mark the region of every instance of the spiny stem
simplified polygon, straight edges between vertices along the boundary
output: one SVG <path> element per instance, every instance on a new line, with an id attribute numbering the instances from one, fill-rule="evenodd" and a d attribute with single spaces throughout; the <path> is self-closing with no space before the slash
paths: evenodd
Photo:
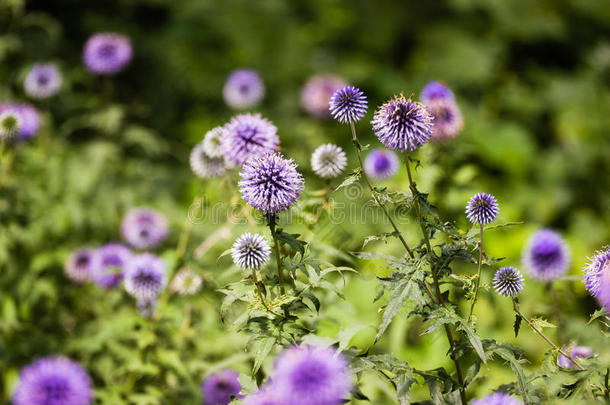
<path id="1" fill-rule="evenodd" d="M 368 177 L 365 171 L 361 155 L 361 146 L 359 142 L 356 134 L 355 127 L 353 121 L 350 124 L 352 135 L 353 142 L 355 147 L 358 159 L 360 165 L 361 171 L 362 176 L 369 188 L 372 196 L 377 204 L 382 210 L 385 215 L 392 226 L 396 234 L 408 253 L 411 258 L 415 257 L 412 251 L 403 237 L 401 233 L 393 220 L 389 214 L 386 208 L 379 200 L 375 192 L 374 188 L 370 182 Z"/>
<path id="2" fill-rule="evenodd" d="M 274 243 L 274 252 L 276 259 L 277 270 L 278 276 L 278 282 L 280 289 L 281 294 L 284 295 L 285 291 L 283 283 L 283 278 L 279 245 L 276 229 L 276 218 L 275 214 L 267 214 L 267 220 L 268 224 Z"/>
<path id="3" fill-rule="evenodd" d="M 472 300 L 468 317 L 466 322 L 470 323 L 473 313 L 474 308 L 476 304 L 480 283 L 483 253 L 483 236 L 484 226 L 482 223 L 480 226 L 480 242 L 478 268 L 474 296 Z"/>
<path id="4" fill-rule="evenodd" d="M 575 359 L 571 357 L 567 354 L 554 343 L 537 327 L 519 310 L 519 306 L 516 300 L 513 297 L 513 306 L 515 313 L 519 316 L 539 335 L 551 346 L 577 366 L 579 370 L 583 371 L 585 370 Z"/>

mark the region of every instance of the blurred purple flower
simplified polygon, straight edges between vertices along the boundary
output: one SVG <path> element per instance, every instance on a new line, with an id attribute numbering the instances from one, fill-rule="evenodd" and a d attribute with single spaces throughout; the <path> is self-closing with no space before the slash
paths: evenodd
<path id="1" fill-rule="evenodd" d="M 330 117 L 329 105 L 331 98 L 336 91 L 348 84 L 340 77 L 335 75 L 317 75 L 310 78 L 303 87 L 301 94 L 301 100 L 303 107 L 307 113 L 316 118 L 326 118 Z"/>
<path id="2" fill-rule="evenodd" d="M 68 258 L 64 266 L 64 271 L 68 278 L 69 278 L 75 282 L 80 283 L 90 280 L 92 272 L 95 272 L 101 265 L 101 260 L 97 250 L 88 247 L 84 247 L 73 252 Z"/>
<path id="3" fill-rule="evenodd" d="M 438 81 L 432 81 L 427 84 L 422 90 L 420 98 L 424 104 L 428 104 L 430 101 L 435 100 L 443 99 L 445 100 L 454 101 L 454 94 L 449 87 Z"/>
<path id="4" fill-rule="evenodd" d="M 166 275 L 166 270 L 164 261 L 159 257 L 149 253 L 144 253 L 132 257 L 127 263 L 124 268 L 124 284 L 126 292 L 136 299 L 139 307 L 143 306 L 155 301 L 158 296 L 165 287 L 167 282 Z"/>
<path id="5" fill-rule="evenodd" d="M 232 370 L 224 370 L 219 373 L 213 374 L 204 379 L 201 385 L 202 392 L 205 405 L 228 405 L 231 401 L 231 396 L 234 396 L 238 398 L 243 398 L 239 393 L 242 387 L 238 380 L 239 375 L 240 374 Z"/>
<path id="6" fill-rule="evenodd" d="M 390 178 L 397 172 L 400 164 L 400 160 L 393 151 L 382 149 L 374 149 L 366 156 L 364 163 L 364 169 L 367 175 L 374 179 L 379 180 Z"/>
<path id="7" fill-rule="evenodd" d="M 259 157 L 276 150 L 279 144 L 279 139 L 277 135 L 277 128 L 268 120 L 264 118 L 259 114 L 241 114 L 232 118 L 230 122 L 226 124 L 224 128 L 226 132 L 221 139 L 222 146 L 226 157 L 231 161 L 240 165 L 243 164 L 252 157 Z"/>
<path id="8" fill-rule="evenodd" d="M 253 107 L 261 101 L 265 94 L 265 87 L 259 75 L 256 71 L 248 69 L 235 70 L 230 74 L 224 86 L 223 91 L 224 100 L 229 107 L 236 109 L 241 109 Z"/>
<path id="9" fill-rule="evenodd" d="M 155 210 L 147 208 L 133 208 L 125 216 L 121 225 L 121 230 L 124 238 L 129 244 L 138 249 L 151 248 L 156 246 L 166 239 L 169 231 L 167 219 L 163 214 Z"/>
<path id="10" fill-rule="evenodd" d="M 54 96 L 59 90 L 62 84 L 62 77 L 56 65 L 52 63 L 46 64 L 35 64 L 28 73 L 24 82 L 24 92 L 30 97 L 38 99 L 44 99 Z"/>
<path id="11" fill-rule="evenodd" d="M 98 285 L 105 288 L 114 288 L 123 280 L 123 272 L 125 264 L 132 258 L 132 253 L 130 249 L 123 245 L 118 243 L 111 243 L 105 245 L 98 249 L 97 253 L 100 260 L 100 265 L 95 267 L 90 273 L 92 281 Z"/>
<path id="12" fill-rule="evenodd" d="M 258 391 L 247 396 L 244 401 L 242 405 L 284 405 L 278 394 L 272 384 L 267 386 L 263 387 Z"/>
<path id="13" fill-rule="evenodd" d="M 438 99 L 433 99 L 425 103 L 426 108 L 433 118 L 432 124 L 433 124 L 431 137 L 430 140 L 436 142 L 447 140 L 456 137 L 462 129 L 464 124 L 461 112 L 455 101 L 448 99 L 440 98 Z"/>
<path id="14" fill-rule="evenodd" d="M 569 249 L 560 234 L 548 229 L 544 229 L 537 232 L 532 236 L 524 249 L 522 261 L 529 275 L 534 278 L 545 281 L 549 281 L 554 280 L 562 276 L 568 268 L 570 261 L 570 254 Z"/>
<path id="15" fill-rule="evenodd" d="M 476 399 L 478 400 L 473 401 L 471 405 L 523 405 L 523 403 L 518 399 L 508 394 L 499 392 L 487 396 L 481 399 Z"/>
<path id="16" fill-rule="evenodd" d="M 574 363 L 570 359 L 587 358 L 593 355 L 593 352 L 591 348 L 584 346 L 574 346 L 572 347 L 568 346 L 563 347 L 563 351 L 569 355 L 570 360 L 565 356 L 561 354 L 558 355 L 557 362 L 558 366 L 564 368 L 570 368 L 574 366 Z"/>
<path id="17" fill-rule="evenodd" d="M 132 47 L 129 37 L 115 33 L 97 33 L 89 38 L 84 47 L 83 60 L 85 65 L 89 71 L 95 74 L 106 75 L 110 75 L 115 74 L 122 70 L 130 61 L 132 57 Z"/>

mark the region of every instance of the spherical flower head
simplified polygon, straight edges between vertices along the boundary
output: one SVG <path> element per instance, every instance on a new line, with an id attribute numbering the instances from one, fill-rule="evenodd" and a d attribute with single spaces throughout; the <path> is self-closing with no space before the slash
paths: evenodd
<path id="1" fill-rule="evenodd" d="M 229 107 L 236 109 L 243 109 L 252 107 L 258 104 L 263 98 L 265 94 L 265 88 L 262 80 L 256 71 L 248 69 L 242 69 L 234 71 L 230 74 L 223 88 L 223 96 L 226 103 Z"/>
<path id="2" fill-rule="evenodd" d="M 243 398 L 239 393 L 242 387 L 238 379 L 239 375 L 240 374 L 232 370 L 225 370 L 211 375 L 202 381 L 201 388 L 205 405 L 226 405 L 230 403 L 232 396 L 239 398 Z"/>
<path id="3" fill-rule="evenodd" d="M 205 153 L 209 156 L 214 158 L 218 158 L 223 157 L 224 159 L 225 154 L 224 150 L 222 146 L 222 139 L 226 132 L 224 126 L 218 126 L 208 131 L 205 135 L 203 141 L 203 148 Z"/>
<path id="4" fill-rule="evenodd" d="M 124 285 L 126 291 L 140 302 L 145 302 L 156 299 L 166 285 L 166 270 L 164 261 L 159 257 L 149 253 L 134 255 L 127 263 L 124 268 Z"/>
<path id="5" fill-rule="evenodd" d="M 319 176 L 326 179 L 334 178 L 340 175 L 347 165 L 347 158 L 345 153 L 340 146 L 332 144 L 326 144 L 318 147 L 311 156 L 311 165 L 314 172 Z"/>
<path id="6" fill-rule="evenodd" d="M 562 276 L 566 271 L 570 262 L 570 254 L 569 249 L 560 234 L 548 229 L 544 229 L 537 232 L 532 236 L 524 249 L 522 261 L 524 266 L 531 277 L 544 281 L 552 281 Z"/>
<path id="7" fill-rule="evenodd" d="M 94 249 L 84 247 L 73 252 L 68 258 L 64 266 L 64 271 L 68 278 L 77 283 L 84 283 L 90 279 L 92 273 L 97 271 L 101 265 L 101 261 L 98 252 Z"/>
<path id="8" fill-rule="evenodd" d="M 29 140 L 37 133 L 40 128 L 40 114 L 36 108 L 28 104 L 18 104 L 14 106 L 18 111 L 21 117 L 22 125 L 17 137 L 21 140 Z"/>
<path id="9" fill-rule="evenodd" d="M 454 101 L 454 94 L 449 87 L 438 81 L 432 81 L 427 84 L 422 90 L 421 95 L 421 99 L 423 103 L 427 104 L 433 100 L 445 99 L 444 100 Z"/>
<path id="10" fill-rule="evenodd" d="M 483 398 L 473 401 L 471 405 L 523 405 L 523 403 L 518 399 L 508 394 L 499 392 L 487 396 Z"/>
<path id="11" fill-rule="evenodd" d="M 498 294 L 509 297 L 515 297 L 523 288 L 523 277 L 517 269 L 511 266 L 507 266 L 499 269 L 495 274 L 493 278 L 492 283 Z"/>
<path id="12" fill-rule="evenodd" d="M 125 216 L 122 222 L 121 227 L 122 234 L 125 240 L 133 247 L 139 249 L 151 248 L 156 246 L 163 242 L 167 236 L 169 231 L 168 223 L 166 217 L 161 213 L 155 210 L 147 208 L 136 208 L 130 210 Z"/>
<path id="13" fill-rule="evenodd" d="M 186 267 L 179 270 L 174 277 L 171 284 L 171 290 L 179 294 L 184 296 L 188 295 L 192 295 L 198 292 L 201 288 L 203 282 L 201 277 L 192 270 Z"/>
<path id="14" fill-rule="evenodd" d="M 0 113 L 0 140 L 7 140 L 15 138 L 20 132 L 23 124 L 23 119 L 22 121 L 21 115 L 18 109 L 13 107 L 14 108 L 4 108 Z"/>
<path id="15" fill-rule="evenodd" d="M 62 77 L 56 65 L 51 63 L 47 64 L 37 64 L 33 66 L 26 76 L 24 83 L 24 92 L 30 97 L 37 99 L 45 99 L 54 96 L 59 90 L 62 84 Z"/>
<path id="16" fill-rule="evenodd" d="M 557 360 L 557 365 L 562 368 L 572 368 L 575 364 L 569 359 L 587 358 L 593 355 L 593 352 L 591 348 L 584 346 L 577 346 L 569 345 L 563 347 L 562 350 L 568 354 L 569 358 L 563 355 L 564 354 L 559 354 Z"/>
<path id="17" fill-rule="evenodd" d="M 329 103 L 334 93 L 339 89 L 348 85 L 341 77 L 333 75 L 317 75 L 310 78 L 304 86 L 301 93 L 301 98 L 302 106 L 308 114 L 316 118 L 330 118 Z"/>
<path id="18" fill-rule="evenodd" d="M 401 94 L 395 97 L 379 107 L 375 113 L 372 121 L 373 129 L 380 142 L 390 149 L 404 151 L 409 150 L 413 151 L 429 140 L 432 134 L 433 118 L 423 104 L 412 100 L 411 98 L 407 99 Z"/>
<path id="19" fill-rule="evenodd" d="M 21 370 L 18 382 L 12 400 L 13 405 L 89 405 L 93 400 L 91 380 L 87 372 L 77 363 L 65 357 L 47 357 L 36 361 Z"/>
<path id="20" fill-rule="evenodd" d="M 374 149 L 366 156 L 364 164 L 364 169 L 367 175 L 372 178 L 377 180 L 381 180 L 389 178 L 395 175 L 399 167 L 400 163 L 399 159 L 393 151 L 381 149 Z"/>
<path id="21" fill-rule="evenodd" d="M 248 395 L 245 399 L 243 403 L 245 405 L 284 405 L 274 386 L 270 385 L 262 388 L 255 393 Z"/>
<path id="22" fill-rule="evenodd" d="M 123 269 L 126 264 L 132 257 L 132 253 L 130 249 L 123 245 L 118 243 L 110 243 L 99 248 L 97 252 L 100 261 L 100 265 L 95 267 L 90 273 L 91 278 L 94 283 L 105 288 L 114 288 L 123 280 Z"/>
<path id="23" fill-rule="evenodd" d="M 102 75 L 110 75 L 118 73 L 128 64 L 132 57 L 132 47 L 129 37 L 115 33 L 98 33 L 89 38 L 84 47 L 83 60 L 86 67 L 91 73 Z"/>
<path id="24" fill-rule="evenodd" d="M 329 108 L 332 117 L 342 123 L 353 123 L 359 121 L 366 113 L 368 106 L 365 94 L 359 89 L 352 86 L 346 86 L 337 90 L 330 99 Z"/>
<path id="25" fill-rule="evenodd" d="M 439 98 L 437 99 L 433 99 L 425 103 L 426 108 L 433 118 L 433 123 L 432 132 L 430 140 L 434 142 L 439 142 L 454 138 L 459 134 L 462 129 L 464 124 L 461 112 L 454 100 L 443 98 Z"/>
<path id="26" fill-rule="evenodd" d="M 189 160 L 191 169 L 199 178 L 210 178 L 223 176 L 226 172 L 225 161 L 225 157 L 210 157 L 206 152 L 203 140 L 192 149 Z"/>
<path id="27" fill-rule="evenodd" d="M 234 263 L 244 270 L 252 269 L 257 270 L 263 267 L 268 262 L 270 255 L 270 246 L 262 235 L 258 234 L 245 233 L 238 238 L 234 243 L 231 252 Z"/>
<path id="28" fill-rule="evenodd" d="M 277 153 L 271 153 L 260 157 L 256 157 L 251 159 L 243 165 L 240 175 L 239 187 L 244 200 L 253 207 L 264 213 L 275 214 L 287 209 L 295 203 L 304 187 L 303 177 L 296 169 L 296 164 L 290 159 L 286 159 Z"/>
<path id="29" fill-rule="evenodd" d="M 586 264 L 584 268 L 585 272 L 583 281 L 587 290 L 595 297 L 600 296 L 602 280 L 607 280 L 610 276 L 610 246 L 606 246 L 601 249 L 603 250 L 596 251 L 594 256 L 589 259 L 589 263 Z"/>
<path id="30" fill-rule="evenodd" d="M 469 221 L 474 224 L 486 225 L 496 220 L 499 214 L 499 208 L 496 200 L 493 195 L 486 193 L 477 193 L 469 201 L 466 207 L 466 214 Z"/>
<path id="31" fill-rule="evenodd" d="M 279 144 L 279 139 L 277 135 L 277 128 L 268 120 L 264 118 L 259 114 L 241 114 L 232 118 L 230 122 L 226 124 L 225 128 L 226 134 L 222 137 L 221 141 L 225 156 L 231 161 L 240 165 L 244 163 L 252 157 L 259 157 L 276 150 Z"/>
<path id="32" fill-rule="evenodd" d="M 277 358 L 272 378 L 273 384 L 284 404 L 315 405 L 340 405 L 349 394 L 352 386 L 350 374 L 347 362 L 341 354 L 335 354 L 333 349 L 313 346 L 301 346 L 289 348 Z"/>

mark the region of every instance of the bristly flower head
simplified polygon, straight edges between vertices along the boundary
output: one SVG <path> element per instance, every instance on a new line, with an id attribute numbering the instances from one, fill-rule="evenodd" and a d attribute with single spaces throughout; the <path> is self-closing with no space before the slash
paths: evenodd
<path id="1" fill-rule="evenodd" d="M 192 270 L 186 267 L 179 270 L 174 277 L 171 284 L 170 289 L 175 292 L 177 292 L 181 295 L 193 295 L 199 291 L 203 282 L 201 277 Z"/>
<path id="2" fill-rule="evenodd" d="M 95 74 L 106 75 L 116 74 L 120 71 L 128 64 L 132 57 L 132 48 L 131 43 L 128 37 L 115 33 L 98 33 L 89 38 L 84 48 L 83 59 L 85 65 L 89 71 Z"/>
<path id="3" fill-rule="evenodd" d="M 584 346 L 575 346 L 569 345 L 563 347 L 562 350 L 568 354 L 570 358 L 568 358 L 562 354 L 559 354 L 557 360 L 557 366 L 564 368 L 570 368 L 574 366 L 574 363 L 569 359 L 585 358 L 587 358 L 593 355 L 593 352 L 591 348 Z"/>
<path id="4" fill-rule="evenodd" d="M 191 152 L 189 161 L 191 169 L 198 177 L 203 178 L 219 177 L 224 175 L 226 171 L 224 156 L 218 157 L 212 157 L 207 154 L 204 142 L 203 140 L 193 148 Z"/>
<path id="5" fill-rule="evenodd" d="M 82 283 L 89 280 L 91 277 L 91 273 L 95 272 L 101 265 L 101 261 L 98 252 L 94 249 L 84 247 L 73 252 L 68 258 L 64 266 L 64 271 L 68 278 L 78 283 Z"/>
<path id="6" fill-rule="evenodd" d="M 595 254 L 584 267 L 585 272 L 583 281 L 588 291 L 595 297 L 599 297 L 602 289 L 601 288 L 602 280 L 610 280 L 610 246 L 605 246 L 600 250 L 595 252 Z"/>
<path id="7" fill-rule="evenodd" d="M 332 144 L 325 144 L 318 147 L 311 156 L 311 165 L 314 172 L 319 176 L 327 179 L 334 178 L 343 172 L 347 164 L 347 158 L 345 153 L 340 146 Z"/>
<path id="8" fill-rule="evenodd" d="M 469 221 L 474 224 L 486 225 L 496 220 L 499 214 L 499 208 L 496 200 L 493 195 L 486 193 L 477 193 L 469 201 L 466 207 L 466 214 Z"/>
<path id="9" fill-rule="evenodd" d="M 24 82 L 24 92 L 30 97 L 38 99 L 44 99 L 54 96 L 59 90 L 62 84 L 62 77 L 56 65 L 51 63 L 47 64 L 35 64 L 28 73 Z"/>
<path id="10" fill-rule="evenodd" d="M 121 230 L 124 238 L 129 244 L 138 249 L 152 248 L 158 245 L 167 237 L 169 229 L 166 217 L 161 213 L 155 210 L 147 208 L 133 208 L 125 216 L 121 225 Z"/>
<path id="11" fill-rule="evenodd" d="M 523 405 L 523 403 L 518 399 L 508 394 L 499 392 L 487 396 L 483 398 L 473 401 L 471 405 Z"/>
<path id="12" fill-rule="evenodd" d="M 301 93 L 301 100 L 303 107 L 308 114 L 316 118 L 330 118 L 329 103 L 334 93 L 339 89 L 348 85 L 341 77 L 333 75 L 317 75 L 310 78 L 304 86 Z"/>
<path id="13" fill-rule="evenodd" d="M 345 86 L 335 92 L 330 100 L 329 109 L 333 118 L 342 123 L 353 123 L 359 121 L 366 113 L 368 106 L 365 94 L 359 89 L 352 86 Z"/>
<path id="14" fill-rule="evenodd" d="M 265 87 L 259 75 L 256 71 L 248 69 L 241 69 L 231 73 L 226 82 L 223 89 L 223 96 L 226 103 L 229 107 L 236 109 L 243 109 L 252 107 L 256 105 L 261 101 L 265 94 Z"/>
<path id="15" fill-rule="evenodd" d="M 454 94 L 449 87 L 438 81 L 432 81 L 427 84 L 422 90 L 421 95 L 421 99 L 423 103 L 428 104 L 429 101 L 443 99 L 445 100 L 454 101 Z"/>
<path id="16" fill-rule="evenodd" d="M 201 388 L 205 405 L 228 405 L 231 401 L 231 397 L 243 398 L 239 393 L 242 387 L 238 380 L 239 375 L 240 374 L 232 370 L 225 370 L 211 375 L 202 381 Z"/>
<path id="17" fill-rule="evenodd" d="M 461 112 L 454 100 L 442 98 L 433 99 L 425 103 L 426 108 L 433 118 L 433 125 L 431 138 L 430 140 L 434 142 L 438 142 L 450 139 L 456 137 L 462 129 L 464 124 Z"/>
<path id="18" fill-rule="evenodd" d="M 217 158 L 226 156 L 224 150 L 222 146 L 222 139 L 226 132 L 224 126 L 218 126 L 208 131 L 205 135 L 203 141 L 203 147 L 206 154 L 211 157 Z"/>
<path id="19" fill-rule="evenodd" d="M 284 404 L 315 405 L 340 405 L 349 394 L 352 386 L 348 364 L 341 354 L 336 354 L 334 350 L 327 348 L 311 346 L 302 346 L 288 348 L 276 360 L 275 367 L 272 378 L 274 388 Z"/>
<path id="20" fill-rule="evenodd" d="M 430 139 L 433 125 L 432 121 L 432 117 L 423 104 L 412 100 L 411 98 L 406 99 L 402 94 L 393 98 L 378 108 L 371 122 L 376 136 L 387 148 L 397 150 L 404 151 L 409 150 L 413 151 Z"/>
<path id="21" fill-rule="evenodd" d="M 259 157 L 276 150 L 279 143 L 279 139 L 277 135 L 277 128 L 268 120 L 264 118 L 259 114 L 241 114 L 232 118 L 230 122 L 225 125 L 226 134 L 222 137 L 221 141 L 225 156 L 230 160 L 240 165 L 244 163 L 252 157 Z"/>
<path id="22" fill-rule="evenodd" d="M 524 249 L 522 261 L 529 275 L 534 278 L 545 281 L 549 281 L 554 280 L 562 276 L 566 271 L 570 262 L 570 254 L 569 249 L 560 234 L 548 229 L 544 229 L 537 232 L 532 236 Z"/>
<path id="23" fill-rule="evenodd" d="M 392 177 L 398 170 L 400 163 L 399 159 L 393 151 L 381 149 L 374 149 L 366 156 L 364 164 L 364 169 L 367 175 L 373 179 L 380 180 L 386 179 Z"/>
<path id="24" fill-rule="evenodd" d="M 240 173 L 241 179 L 238 184 L 243 198 L 249 204 L 263 213 L 276 214 L 287 209 L 295 203 L 304 187 L 303 177 L 296 169 L 296 164 L 290 159 L 285 159 L 278 153 L 271 153 L 263 156 L 250 159 L 244 164 Z"/>
<path id="25" fill-rule="evenodd" d="M 513 297 L 519 293 L 523 288 L 523 277 L 519 271 L 514 267 L 510 266 L 502 267 L 494 274 L 492 283 L 498 294 L 509 297 Z"/>
<path id="26" fill-rule="evenodd" d="M 235 241 L 231 250 L 231 253 L 234 263 L 243 269 L 260 269 L 268 262 L 270 255 L 270 248 L 267 242 L 263 236 L 259 234 L 244 233 Z"/>
<path id="27" fill-rule="evenodd" d="M 149 253 L 144 253 L 132 257 L 127 263 L 124 269 L 124 282 L 125 290 L 140 303 L 155 300 L 165 287 L 166 283 L 166 270 L 164 261 L 159 257 Z"/>
<path id="28" fill-rule="evenodd" d="M 263 387 L 258 391 L 254 393 L 247 396 L 244 401 L 242 405 L 286 405 L 281 399 L 278 394 L 274 388 L 273 384 Z"/>
<path id="29" fill-rule="evenodd" d="M 47 357 L 36 361 L 22 369 L 19 378 L 12 400 L 14 405 L 89 405 L 93 400 L 91 380 L 87 372 L 77 363 L 65 357 Z"/>
<path id="30" fill-rule="evenodd" d="M 22 125 L 23 123 L 20 112 L 15 108 L 4 108 L 0 113 L 0 140 L 4 140 L 11 139 L 17 136 L 21 130 Z"/>
<path id="31" fill-rule="evenodd" d="M 111 243 L 103 246 L 97 250 L 100 261 L 100 265 L 91 270 L 90 273 L 92 281 L 98 285 L 105 288 L 114 288 L 123 280 L 123 269 L 126 264 L 132 257 L 132 253 L 130 249 L 123 245 L 118 243 Z"/>

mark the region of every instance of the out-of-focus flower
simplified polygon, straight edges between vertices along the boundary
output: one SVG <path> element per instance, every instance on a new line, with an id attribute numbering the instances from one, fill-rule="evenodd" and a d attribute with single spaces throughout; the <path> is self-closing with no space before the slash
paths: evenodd
<path id="1" fill-rule="evenodd" d="M 499 392 L 487 396 L 483 398 L 473 401 L 471 405 L 523 405 L 523 403 L 518 399 L 508 394 Z"/>
<path id="2" fill-rule="evenodd" d="M 513 297 L 519 293 L 523 288 L 523 277 L 517 269 L 511 266 L 507 266 L 499 269 L 494 275 L 492 283 L 498 294 L 509 297 Z"/>
<path id="3" fill-rule="evenodd" d="M 364 169 L 367 175 L 373 179 L 380 180 L 386 179 L 392 177 L 397 171 L 401 162 L 393 151 L 382 149 L 374 149 L 366 156 L 364 164 Z"/>
<path id="4" fill-rule="evenodd" d="M 310 78 L 303 87 L 301 94 L 301 100 L 303 107 L 307 113 L 316 118 L 330 118 L 329 103 L 335 91 L 348 85 L 341 77 L 333 75 L 317 75 Z"/>
<path id="5" fill-rule="evenodd" d="M 52 63 L 46 64 L 35 64 L 28 73 L 24 82 L 24 92 L 30 97 L 38 99 L 43 99 L 51 97 L 57 94 L 62 84 L 62 77 L 56 65 Z"/>
<path id="6" fill-rule="evenodd" d="M 340 146 L 332 144 L 326 144 L 318 147 L 311 156 L 311 165 L 314 172 L 319 176 L 323 178 L 334 178 L 341 174 L 347 165 L 347 158 L 345 153 Z"/>
<path id="7" fill-rule="evenodd" d="M 260 269 L 268 262 L 270 255 L 270 247 L 265 239 L 262 235 L 258 234 L 244 233 L 235 241 L 231 250 L 231 253 L 234 263 L 243 269 Z"/>
<path id="8" fill-rule="evenodd" d="M 205 405 L 228 405 L 231 401 L 231 397 L 243 398 L 239 393 L 242 387 L 238 380 L 239 375 L 240 374 L 232 370 L 225 370 L 211 375 L 202 381 L 201 388 Z"/>
<path id="9" fill-rule="evenodd" d="M 218 157 L 212 157 L 207 154 L 204 142 L 203 140 L 192 149 L 189 160 L 191 169 L 198 177 L 203 178 L 219 177 L 224 175 L 226 171 L 224 156 Z"/>
<path id="10" fill-rule="evenodd" d="M 211 157 L 216 158 L 224 157 L 225 153 L 222 144 L 222 138 L 226 133 L 224 127 L 218 126 L 208 131 L 205 135 L 203 141 L 203 148 L 206 154 Z"/>
<path id="11" fill-rule="evenodd" d="M 440 82 L 436 81 L 432 81 L 427 84 L 422 90 L 421 95 L 421 99 L 424 104 L 428 104 L 430 101 L 442 99 L 452 101 L 454 101 L 454 94 L 449 87 Z"/>
<path id="12" fill-rule="evenodd" d="M 149 253 L 144 253 L 132 257 L 127 263 L 124 268 L 124 285 L 127 292 L 137 300 L 139 306 L 154 302 L 166 285 L 166 273 L 165 264 L 161 258 Z"/>
<path id="13" fill-rule="evenodd" d="M 466 214 L 469 221 L 474 224 L 484 225 L 495 221 L 499 214 L 499 208 L 496 200 L 493 195 L 486 193 L 477 193 L 469 201 L 466 207 Z"/>
<path id="14" fill-rule="evenodd" d="M 250 108 L 258 104 L 263 98 L 265 94 L 265 88 L 262 80 L 256 71 L 248 69 L 242 69 L 232 72 L 228 77 L 223 89 L 224 100 L 229 107 L 236 109 Z"/>
<path id="15" fill-rule="evenodd" d="M 342 123 L 351 123 L 359 121 L 366 113 L 368 106 L 365 94 L 361 90 L 352 86 L 346 86 L 336 91 L 331 98 L 329 109 L 333 118 Z"/>
<path id="16" fill-rule="evenodd" d="M 457 104 L 453 100 L 449 99 L 440 98 L 438 99 L 433 99 L 425 103 L 426 108 L 433 118 L 432 124 L 433 124 L 431 136 L 430 140 L 435 142 L 442 141 L 456 137 L 462 129 L 464 124 L 461 112 Z"/>
<path id="17" fill-rule="evenodd" d="M 276 150 L 279 144 L 279 139 L 277 135 L 277 128 L 268 120 L 264 118 L 259 114 L 241 114 L 234 117 L 226 124 L 224 128 L 226 132 L 221 141 L 225 156 L 231 161 L 240 165 L 244 163 L 249 159 L 253 157 L 259 157 Z"/>
<path id="18" fill-rule="evenodd" d="M 19 139 L 23 140 L 27 140 L 33 137 L 38 131 L 40 127 L 40 116 L 38 110 L 34 107 L 28 104 L 18 104 L 14 106 L 18 111 L 21 117 L 22 122 L 20 130 L 18 134 Z"/>
<path id="19" fill-rule="evenodd" d="M 584 267 L 585 272 L 583 281 L 587 290 L 595 297 L 600 296 L 602 280 L 610 278 L 610 246 L 605 246 L 600 250 L 595 252 L 595 254 Z"/>
<path id="20" fill-rule="evenodd" d="M 147 208 L 133 208 L 125 216 L 121 225 L 121 230 L 124 238 L 129 244 L 138 249 L 152 248 L 164 241 L 168 234 L 169 229 L 166 217 L 161 213 L 155 210 Z"/>
<path id="21" fill-rule="evenodd" d="M 192 295 L 198 292 L 201 288 L 203 282 L 201 277 L 189 268 L 184 268 L 180 269 L 174 277 L 170 287 L 171 291 L 177 292 L 181 295 Z"/>
<path id="22" fill-rule="evenodd" d="M 545 281 L 549 281 L 554 280 L 562 276 L 568 268 L 570 261 L 570 254 L 569 249 L 560 234 L 548 229 L 544 229 L 537 232 L 532 236 L 524 249 L 522 261 L 529 275 L 534 278 Z"/>
<path id="23" fill-rule="evenodd" d="M 284 405 L 280 397 L 272 385 L 270 386 L 262 387 L 260 390 L 254 393 L 247 396 L 244 401 L 244 405 Z"/>
<path id="24" fill-rule="evenodd" d="M 17 136 L 21 130 L 23 124 L 22 120 L 21 115 L 17 109 L 13 108 L 5 107 L 0 112 L 0 140 L 6 140 L 11 139 Z"/>
<path id="25" fill-rule="evenodd" d="M 569 359 L 585 358 L 587 358 L 593 355 L 593 352 L 591 348 L 584 346 L 574 346 L 570 345 L 566 346 L 561 349 L 568 354 L 570 358 L 568 358 L 562 354 L 558 354 L 557 362 L 558 366 L 564 368 L 570 368 L 574 366 L 574 363 Z"/>
<path id="26" fill-rule="evenodd" d="M 96 249 L 84 247 L 73 252 L 68 258 L 64 266 L 64 272 L 70 279 L 78 283 L 82 283 L 89 280 L 91 277 L 91 273 L 96 271 L 101 265 L 100 257 Z"/>
<path id="27" fill-rule="evenodd" d="M 98 249 L 97 253 L 100 260 L 100 265 L 92 269 L 90 273 L 92 281 L 98 285 L 105 288 L 114 288 L 123 280 L 123 269 L 127 262 L 131 259 L 132 255 L 131 250 L 122 244 L 116 243 L 111 243 L 105 245 Z"/>
<path id="28" fill-rule="evenodd" d="M 122 70 L 130 61 L 132 57 L 132 46 L 129 38 L 123 35 L 115 33 L 97 33 L 88 39 L 85 45 L 83 55 L 83 60 L 86 67 L 92 73 L 103 75 L 110 75 L 115 74 Z"/>

